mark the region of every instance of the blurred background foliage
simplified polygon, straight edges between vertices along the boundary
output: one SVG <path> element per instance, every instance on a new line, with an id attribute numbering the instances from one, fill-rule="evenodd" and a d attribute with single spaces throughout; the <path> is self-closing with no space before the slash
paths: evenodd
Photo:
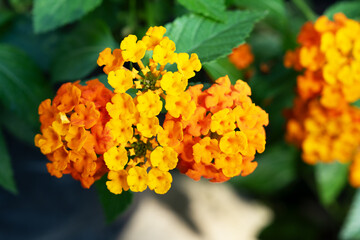
<path id="1" fill-rule="evenodd" d="M 63 82 L 98 78 L 104 82 L 106 78 L 96 63 L 99 52 L 107 47 L 114 48 L 119 47 L 119 42 L 128 34 L 144 35 L 149 26 L 162 25 L 167 27 L 167 35 L 176 43 L 177 51 L 196 52 L 203 64 L 203 71 L 191 80 L 191 84 L 210 83 L 227 73 L 233 83 L 238 79 L 247 80 L 252 89 L 252 99 L 269 113 L 270 123 L 267 129 L 267 145 L 264 153 L 256 157 L 259 166 L 251 176 L 233 178 L 230 182 L 242 195 L 262 201 L 275 212 L 274 222 L 259 235 L 263 239 L 360 239 L 360 192 L 347 185 L 347 165 L 337 164 L 319 164 L 314 167 L 303 163 L 298 150 L 284 141 L 285 122 L 284 109 L 291 107 L 295 95 L 296 73 L 282 65 L 285 51 L 296 47 L 296 37 L 303 23 L 324 14 L 330 17 L 337 12 L 343 12 L 350 18 L 359 19 L 360 1 L 346 1 L 258 0 L 254 1 L 242 0 L 98 0 L 89 1 L 75 0 L 0 0 L 0 125 L 0 185 L 12 193 L 17 194 L 16 182 L 17 174 L 11 168 L 11 158 L 7 149 L 6 136 L 12 136 L 33 147 L 33 139 L 39 128 L 37 108 L 42 100 L 53 97 L 57 89 Z M 131 202 L 131 194 L 124 193 L 120 196 L 110 196 L 102 179 L 96 184 L 108 221 L 115 219 Z M 227 58 L 233 48 L 245 42 L 251 45 L 255 60 L 251 67 L 245 70 L 237 70 Z"/>

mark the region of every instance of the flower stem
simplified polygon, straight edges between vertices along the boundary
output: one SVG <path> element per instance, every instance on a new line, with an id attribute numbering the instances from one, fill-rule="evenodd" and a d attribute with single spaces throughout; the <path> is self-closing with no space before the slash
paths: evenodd
<path id="1" fill-rule="evenodd" d="M 317 17 L 317 16 L 314 12 L 308 5 L 305 0 L 292 0 L 293 4 L 302 12 L 307 19 L 311 21 L 315 21 Z"/>

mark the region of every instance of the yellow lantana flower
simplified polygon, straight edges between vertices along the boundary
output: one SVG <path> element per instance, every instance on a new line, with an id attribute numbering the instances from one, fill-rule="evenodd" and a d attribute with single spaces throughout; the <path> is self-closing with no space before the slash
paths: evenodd
<path id="1" fill-rule="evenodd" d="M 175 62 L 176 58 L 176 54 L 174 53 L 176 48 L 174 42 L 170 40 L 169 39 L 168 37 L 164 37 L 163 40 L 161 40 L 160 44 L 155 47 L 153 53 L 153 59 L 161 65 L 166 65 L 167 63 L 172 64 Z"/>
<path id="2" fill-rule="evenodd" d="M 117 147 L 115 146 L 111 148 L 106 152 L 104 154 L 104 159 L 106 166 L 110 169 L 108 170 L 117 171 L 123 170 L 128 161 L 128 157 L 126 149 L 123 147 Z"/>
<path id="3" fill-rule="evenodd" d="M 147 35 L 143 37 L 142 40 L 146 45 L 149 50 L 153 50 L 160 42 L 163 38 L 164 33 L 165 35 L 166 30 L 164 27 L 160 26 L 154 26 L 156 27 L 151 27 L 147 30 L 146 34 Z"/>
<path id="4" fill-rule="evenodd" d="M 108 123 L 107 122 L 107 126 L 111 131 L 111 135 L 116 142 L 120 144 L 124 144 L 130 140 L 133 136 L 133 132 L 132 123 L 123 119 L 110 119 Z"/>
<path id="5" fill-rule="evenodd" d="M 196 108 L 196 104 L 192 101 L 191 102 L 191 97 L 189 93 L 187 92 L 183 92 L 178 95 L 167 95 L 166 98 L 166 103 L 165 107 L 169 114 L 175 118 L 177 118 L 181 115 L 184 120 L 189 120 L 189 119 L 193 114 L 194 113 Z"/>
<path id="6" fill-rule="evenodd" d="M 183 75 L 178 72 L 172 73 L 173 72 L 168 72 L 163 75 L 163 76 L 160 83 L 163 90 L 165 90 L 168 95 L 177 95 L 185 91 L 186 88 L 188 84 L 188 80 L 182 76 Z"/>
<path id="7" fill-rule="evenodd" d="M 226 108 L 224 109 L 219 111 L 214 114 L 213 115 L 211 118 L 211 123 L 210 128 L 212 132 L 215 132 L 220 135 L 224 135 L 223 134 L 234 130 L 236 126 L 235 123 L 235 119 L 230 109 Z"/>
<path id="8" fill-rule="evenodd" d="M 126 37 L 125 37 L 123 41 L 121 43 L 120 47 L 122 51 L 122 55 L 125 61 L 137 62 L 144 57 L 146 51 L 146 47 L 145 43 L 141 41 L 142 40 L 137 41 L 137 37 L 134 35 L 130 35 Z"/>
<path id="9" fill-rule="evenodd" d="M 197 55 L 193 53 L 189 59 L 189 55 L 186 53 L 179 53 L 177 57 L 177 64 L 179 72 L 180 72 L 188 79 L 195 76 L 194 70 L 195 71 L 199 71 L 201 68 L 201 63 Z"/>
<path id="10" fill-rule="evenodd" d="M 140 119 L 136 126 L 138 131 L 145 137 L 148 138 L 150 138 L 157 135 L 157 134 L 161 128 L 159 124 L 159 119 L 156 117 L 152 117 L 154 118 L 140 118 Z"/>
<path id="11" fill-rule="evenodd" d="M 229 154 L 244 153 L 245 153 L 248 147 L 247 137 L 246 136 L 242 131 L 235 131 L 237 132 L 232 131 L 223 135 L 224 136 L 220 139 L 219 146 L 222 152 Z"/>
<path id="12" fill-rule="evenodd" d="M 216 160 L 215 158 L 215 165 L 217 168 L 221 168 L 223 173 L 226 177 L 232 177 L 236 176 L 240 174 L 242 169 L 242 155 L 240 154 L 229 155 L 225 154 L 221 154 Z"/>
<path id="13" fill-rule="evenodd" d="M 133 81 L 132 72 L 123 68 L 115 71 L 111 71 L 108 76 L 108 83 L 115 89 L 114 92 L 117 93 L 124 93 L 133 86 Z"/>
<path id="14" fill-rule="evenodd" d="M 152 166 L 157 167 L 161 170 L 163 171 L 167 171 L 171 170 L 175 168 L 177 164 L 177 155 L 176 151 L 173 148 L 169 147 L 157 147 L 150 155 L 150 159 Z"/>
<path id="15" fill-rule="evenodd" d="M 148 181 L 148 175 L 146 171 L 143 167 L 136 166 L 131 168 L 128 171 L 127 182 L 129 186 L 131 191 L 136 192 L 140 192 L 144 191 L 147 187 Z"/>
<path id="16" fill-rule="evenodd" d="M 160 194 L 165 194 L 170 189 L 172 181 L 173 180 L 171 175 L 170 173 L 166 171 L 162 171 L 156 168 L 153 168 L 149 171 L 148 176 L 148 185 L 150 189 L 155 191 L 155 193 Z"/>
<path id="17" fill-rule="evenodd" d="M 116 94 L 112 97 L 111 102 L 113 103 L 107 103 L 106 105 L 106 109 L 110 116 L 114 119 L 119 119 L 119 118 L 128 120 L 133 118 L 134 116 L 135 110 L 136 110 L 134 102 L 132 98 L 129 94 L 125 93 L 120 93 L 122 94 Z"/>
<path id="18" fill-rule="evenodd" d="M 106 182 L 107 187 L 109 190 L 111 192 L 115 194 L 121 194 L 123 190 L 126 191 L 130 190 L 129 189 L 129 186 L 127 182 L 127 178 L 128 174 L 127 171 L 123 170 L 119 170 L 121 171 L 110 171 L 107 176 L 109 181 Z"/>
<path id="19" fill-rule="evenodd" d="M 158 94 L 157 95 L 154 91 L 148 90 L 148 91 L 141 95 L 137 96 L 136 101 L 137 99 L 137 103 L 136 106 L 138 110 L 141 115 L 148 118 L 152 118 L 156 116 L 160 113 L 163 104 L 162 103 Z"/>

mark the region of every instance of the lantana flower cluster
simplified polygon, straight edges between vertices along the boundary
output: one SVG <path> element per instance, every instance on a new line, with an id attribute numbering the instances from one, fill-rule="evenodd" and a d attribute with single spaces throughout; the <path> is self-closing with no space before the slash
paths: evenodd
<path id="1" fill-rule="evenodd" d="M 316 99 L 305 102 L 298 98 L 295 101 L 295 105 L 287 124 L 287 140 L 293 142 L 302 147 L 303 150 L 302 157 L 304 161 L 310 164 L 314 164 L 318 161 L 327 162 L 332 162 L 335 160 L 345 163 L 349 162 L 354 158 L 354 154 L 357 152 L 360 145 L 360 111 L 356 108 L 349 105 L 340 110 L 338 109 L 329 109 L 322 106 Z"/>
<path id="2" fill-rule="evenodd" d="M 158 137 L 164 130 L 159 124 L 158 116 L 164 107 L 170 115 L 187 119 L 195 112 L 195 103 L 190 101 L 191 97 L 185 90 L 188 84 L 188 79 L 194 76 L 196 71 L 201 70 L 201 64 L 196 53 L 190 56 L 186 53 L 175 53 L 175 43 L 168 38 L 164 36 L 166 29 L 162 27 L 151 27 L 141 41 L 134 35 L 130 35 L 121 42 L 120 49 L 115 49 L 112 54 L 109 48 L 101 52 L 98 61 L 99 66 L 105 65 L 104 70 L 108 75 L 108 82 L 114 89 L 115 94 L 106 107 L 111 119 L 106 125 L 111 130 L 112 136 L 116 140 L 116 145 L 104 153 L 104 159 L 109 170 L 107 186 L 110 191 L 116 194 L 129 189 L 135 192 L 142 192 L 148 187 L 158 193 L 166 193 L 171 185 L 172 177 L 169 171 L 176 167 L 178 160 L 176 151 L 165 143 L 170 139 Z M 142 61 L 146 53 L 152 51 L 148 66 L 144 65 Z M 165 71 L 166 64 L 177 64 L 177 71 Z M 136 97 L 132 98 L 126 91 L 132 88 L 136 90 Z"/>
<path id="3" fill-rule="evenodd" d="M 47 165 L 49 173 L 59 178 L 64 174 L 71 174 L 74 179 L 79 180 L 84 188 L 88 188 L 107 171 L 102 154 L 108 150 L 114 143 L 110 134 L 110 130 L 106 126 L 109 116 L 105 108 L 113 95 L 114 94 L 96 79 L 87 82 L 87 86 L 82 86 L 79 82 L 63 84 L 59 89 L 52 103 L 50 99 L 44 100 L 39 107 L 39 111 L 41 126 L 41 134 L 35 135 L 35 144 L 50 161 Z"/>
<path id="4" fill-rule="evenodd" d="M 253 161 L 256 152 L 261 153 L 265 150 L 265 133 L 264 126 L 268 125 L 268 116 L 266 112 L 259 107 L 252 103 L 250 98 L 251 90 L 247 83 L 240 80 L 233 86 L 227 76 L 219 78 L 210 88 L 202 91 L 203 84 L 192 86 L 187 90 L 190 94 L 193 101 L 196 102 L 196 109 L 194 115 L 189 119 L 175 118 L 168 113 L 164 124 L 164 128 L 169 130 L 176 129 L 173 133 L 179 139 L 183 135 L 183 140 L 176 146 L 177 142 L 173 142 L 175 148 L 179 155 L 179 162 L 178 166 L 179 170 L 195 180 L 199 180 L 202 176 L 213 182 L 221 182 L 229 180 L 232 177 L 239 175 L 245 176 L 253 172 L 257 166 L 257 162 Z"/>
<path id="5" fill-rule="evenodd" d="M 334 15 L 334 21 L 329 20 L 326 16 L 319 17 L 314 23 L 310 22 L 305 23 L 298 36 L 297 40 L 300 45 L 296 50 L 287 52 L 285 58 L 285 67 L 293 67 L 296 71 L 304 70 L 304 74 L 297 77 L 297 87 L 299 96 L 304 100 L 316 97 L 320 97 L 321 104 L 329 108 L 339 108 L 360 98 L 360 40 L 358 37 L 360 33 L 360 23 L 354 20 L 348 19 L 343 13 L 338 13 Z"/>
<path id="6" fill-rule="evenodd" d="M 125 191 L 141 192 L 148 188 L 159 194 L 164 194 L 170 189 L 173 179 L 169 171 L 177 167 L 189 176 L 197 180 L 202 176 L 209 178 L 213 181 L 224 181 L 239 174 L 246 175 L 252 172 L 258 163 L 252 161 L 256 151 L 260 153 L 265 149 L 265 132 L 263 126 L 268 124 L 267 114 L 260 108 L 254 105 L 249 97 L 251 92 L 249 86 L 240 80 L 233 87 L 227 77 L 219 78 L 214 85 L 205 91 L 201 91 L 203 85 L 197 85 L 187 89 L 189 80 L 202 68 L 197 54 L 176 53 L 175 43 L 165 36 L 166 29 L 162 27 L 150 27 L 141 41 L 134 35 L 130 35 L 123 39 L 119 49 L 106 48 L 99 55 L 97 62 L 107 76 L 107 80 L 113 91 L 107 89 L 97 80 L 89 81 L 85 87 L 78 83 L 65 83 L 59 90 L 52 104 L 50 99 L 45 100 L 39 107 L 42 134 L 35 136 L 35 143 L 49 159 L 48 169 L 51 174 L 59 177 L 70 172 L 75 179 L 81 180 L 83 186 L 88 188 L 96 180 L 107 173 L 107 187 L 113 194 L 119 194 Z M 167 113 L 165 123 L 160 126 L 159 115 Z"/>
<path id="7" fill-rule="evenodd" d="M 288 52 L 285 58 L 285 65 L 299 71 L 305 69 L 304 74 L 297 77 L 297 89 L 298 95 L 295 100 L 293 109 L 288 112 L 287 132 L 286 136 L 287 140 L 296 144 L 302 149 L 302 157 L 305 162 L 312 164 L 319 162 L 330 163 L 337 160 L 342 163 L 351 163 L 349 179 L 353 186 L 360 187 L 360 167 L 359 160 L 360 134 L 360 109 L 350 104 L 360 98 L 360 81 L 357 66 L 360 62 L 360 58 L 357 52 L 360 42 L 357 38 L 360 30 L 360 24 L 353 20 L 348 19 L 342 13 L 334 14 L 334 21 L 330 21 L 326 16 L 321 16 L 314 24 L 309 22 L 304 25 L 298 37 L 298 42 L 302 45 L 293 52 Z"/>

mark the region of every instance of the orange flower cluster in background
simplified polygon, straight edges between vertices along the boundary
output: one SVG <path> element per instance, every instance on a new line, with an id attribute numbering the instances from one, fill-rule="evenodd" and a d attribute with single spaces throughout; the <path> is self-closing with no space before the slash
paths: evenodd
<path id="1" fill-rule="evenodd" d="M 248 85 L 239 79 L 233 87 L 227 76 L 220 78 L 209 89 L 202 91 L 202 85 L 193 86 L 187 90 L 189 80 L 202 68 L 197 54 L 175 53 L 176 47 L 174 42 L 164 35 L 167 30 L 163 27 L 150 27 L 141 41 L 134 35 L 130 35 L 123 39 L 119 49 L 106 48 L 99 55 L 97 62 L 107 76 L 107 80 L 113 91 L 107 89 L 97 80 L 89 81 L 85 87 L 77 83 L 67 83 L 61 86 L 52 104 L 50 99 L 45 100 L 39 107 L 42 134 L 35 135 L 35 143 L 51 162 L 47 164 L 49 172 L 59 178 L 64 174 L 70 174 L 82 183 L 83 187 L 88 188 L 98 179 L 107 173 L 107 187 L 113 194 L 120 194 L 125 191 L 141 192 L 148 188 L 162 195 L 170 190 L 173 179 L 169 171 L 178 167 L 180 171 L 197 180 L 202 176 L 218 182 L 225 181 L 234 176 L 240 175 L 245 176 L 253 172 L 257 165 L 253 160 L 256 152 L 263 153 L 265 146 L 265 127 L 268 123 L 268 114 L 259 107 L 254 105 L 250 99 L 251 91 Z M 166 114 L 166 119 L 162 127 L 158 117 L 162 111 Z M 177 71 L 166 70 L 166 65 L 176 64 Z"/>
<path id="2" fill-rule="evenodd" d="M 334 14 L 334 21 L 330 21 L 326 16 L 319 17 L 314 23 L 308 22 L 302 27 L 297 39 L 300 47 L 293 51 L 287 52 L 285 56 L 285 67 L 292 67 L 298 71 L 304 69 L 304 74 L 297 77 L 297 88 L 299 96 L 305 100 L 316 97 L 320 97 L 321 104 L 329 108 L 339 108 L 360 98 L 360 40 L 358 37 L 360 33 L 360 23 L 354 20 L 349 19 L 342 13 Z"/>
<path id="3" fill-rule="evenodd" d="M 254 61 L 254 57 L 251 51 L 251 48 L 249 44 L 244 43 L 233 49 L 231 54 L 229 56 L 229 60 L 237 67 L 235 68 L 241 69 L 239 70 L 245 69 Z"/>
<path id="4" fill-rule="evenodd" d="M 178 166 L 179 170 L 195 180 L 199 180 L 202 176 L 213 182 L 221 182 L 226 181 L 232 177 L 239 175 L 245 176 L 253 172 L 257 166 L 257 162 L 253 161 L 256 152 L 261 153 L 265 150 L 265 133 L 264 126 L 268 125 L 268 116 L 266 112 L 259 107 L 252 103 L 250 98 L 251 90 L 247 83 L 240 80 L 239 79 L 233 87 L 229 79 L 227 76 L 218 79 L 215 84 L 206 90 L 202 91 L 203 85 L 196 85 L 191 87 L 186 91 L 190 93 L 192 100 L 196 102 L 196 107 L 195 114 L 189 119 L 175 118 L 168 114 L 164 123 L 164 128 L 173 131 L 172 135 L 180 139 L 183 135 L 183 141 L 179 142 L 173 141 L 173 145 L 179 154 L 179 162 Z"/>
<path id="5" fill-rule="evenodd" d="M 354 154 L 357 152 L 360 145 L 360 110 L 349 105 L 341 109 L 328 109 L 321 105 L 319 101 L 315 99 L 305 102 L 298 98 L 295 102 L 295 105 L 288 122 L 287 127 L 287 140 L 301 146 L 303 150 L 302 157 L 304 161 L 310 164 L 314 164 L 318 161 L 327 162 L 331 162 L 337 160 L 343 163 L 349 162 L 354 158 Z"/>
<path id="6" fill-rule="evenodd" d="M 304 74 L 297 76 L 297 90 L 298 96 L 295 100 L 293 109 L 288 112 L 287 132 L 286 137 L 289 142 L 293 142 L 302 149 L 302 157 L 305 162 L 312 164 L 319 162 L 329 163 L 336 160 L 342 163 L 352 162 L 350 169 L 350 182 L 353 186 L 360 187 L 360 164 L 359 160 L 360 134 L 360 109 L 350 104 L 360 98 L 360 41 L 358 37 L 360 30 L 360 23 L 346 18 L 345 14 L 339 13 L 334 15 L 334 21 L 330 21 L 326 16 L 319 17 L 315 23 L 308 22 L 302 28 L 297 40 L 301 46 L 294 51 L 287 52 L 284 63 L 286 67 L 292 67 L 298 71 L 304 70 Z"/>
<path id="7" fill-rule="evenodd" d="M 105 107 L 114 94 L 96 79 L 87 82 L 86 86 L 79 85 L 79 82 L 63 84 L 59 89 L 52 103 L 50 99 L 47 99 L 40 104 L 39 111 L 41 126 L 41 134 L 35 135 L 35 144 L 50 161 L 47 165 L 49 173 L 59 178 L 64 174 L 71 174 L 74 179 L 79 180 L 84 188 L 88 188 L 107 171 L 102 155 L 105 152 L 114 144 L 110 135 L 110 130 L 104 125 L 110 120 Z"/>

